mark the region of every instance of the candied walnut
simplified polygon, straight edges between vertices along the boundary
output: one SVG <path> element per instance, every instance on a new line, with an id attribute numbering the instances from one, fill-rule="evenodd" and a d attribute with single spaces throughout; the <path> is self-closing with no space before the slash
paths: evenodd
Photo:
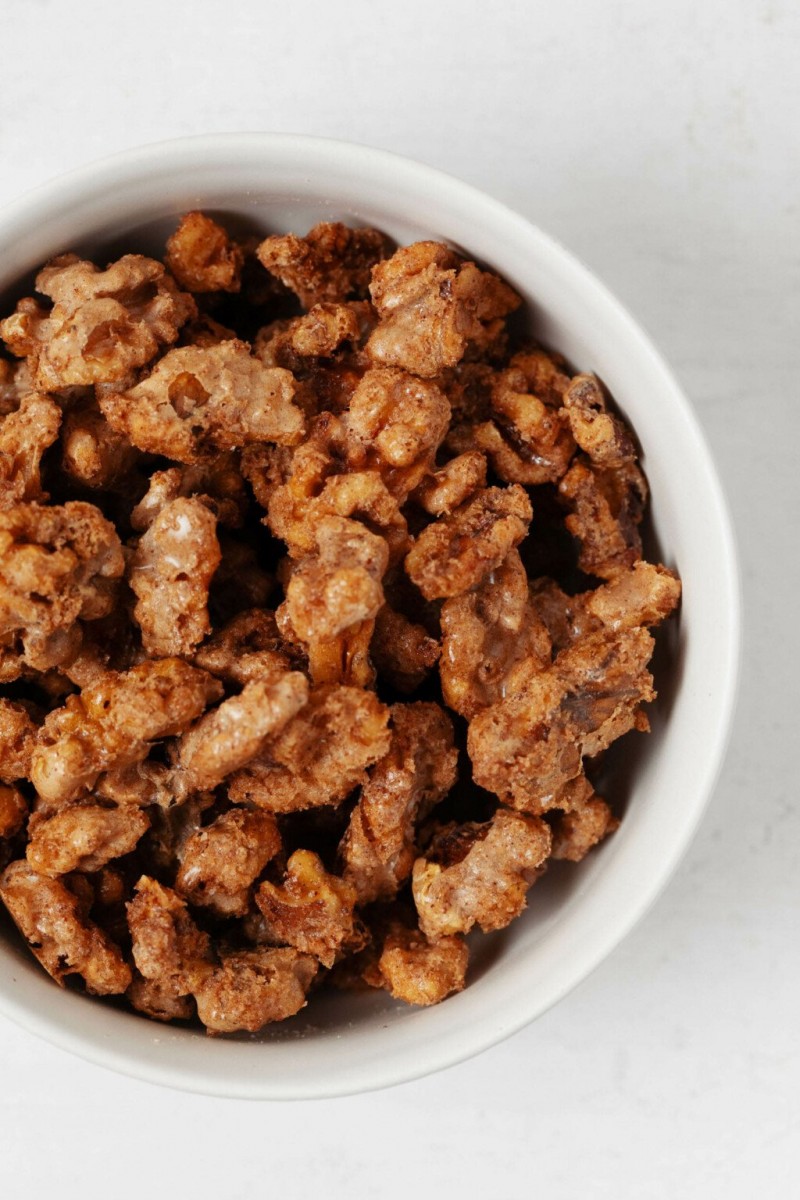
<path id="1" fill-rule="evenodd" d="M 365 373 L 354 393 L 345 419 L 348 441 L 348 457 L 352 466 L 361 469 L 377 469 L 388 489 L 402 504 L 432 467 L 436 452 L 444 437 L 450 421 L 450 406 L 445 396 L 434 383 L 419 379 L 398 369 L 371 369 Z"/>
<path id="2" fill-rule="evenodd" d="M 468 932 L 476 922 L 486 933 L 506 926 L 525 909 L 527 892 L 540 873 L 551 848 L 551 832 L 543 820 L 500 809 L 487 823 L 445 827 L 434 839 L 424 857 L 417 859 L 413 867 L 412 888 L 421 930 L 429 939 Z"/>
<path id="3" fill-rule="evenodd" d="M 547 629 L 530 600 L 528 578 L 517 550 L 511 550 L 506 559 L 471 592 L 446 600 L 441 609 L 442 651 L 440 670 L 443 697 L 450 708 L 470 719 L 481 709 L 502 699 L 506 693 L 509 674 L 516 664 L 530 655 L 544 668 L 551 662 L 551 644 Z"/>
<path id="4" fill-rule="evenodd" d="M 589 592 L 571 596 L 564 592 L 556 582 L 548 577 L 541 577 L 531 584 L 529 591 L 530 602 L 538 617 L 543 623 L 551 640 L 553 652 L 557 653 L 594 629 L 595 624 L 586 612 L 585 599 Z"/>
<path id="5" fill-rule="evenodd" d="M 281 887 L 264 880 L 256 892 L 256 902 L 264 917 L 269 936 L 276 941 L 290 945 L 301 951 L 311 954 L 327 967 L 332 965 L 341 947 L 352 937 L 354 926 L 354 911 L 357 895 L 351 883 L 327 872 L 317 854 L 307 850 L 298 850 L 288 859 L 284 881 Z"/>
<path id="6" fill-rule="evenodd" d="M 129 515 L 133 530 L 142 531 L 148 529 L 167 505 L 178 498 L 196 497 L 211 511 L 220 525 L 235 528 L 242 525 L 248 506 L 248 498 L 235 456 L 231 453 L 220 453 L 198 464 L 171 468 L 153 473 L 150 477 L 148 490 Z"/>
<path id="7" fill-rule="evenodd" d="M 647 721 L 639 706 L 655 697 L 650 673 L 646 670 L 654 645 L 651 634 L 639 627 L 612 635 L 606 630 L 588 635 L 561 652 L 546 671 L 535 660 L 527 659 L 510 675 L 506 698 L 479 712 L 469 725 L 468 744 L 475 782 L 497 794 L 503 801 L 525 811 L 540 812 L 557 805 L 557 798 L 564 785 L 580 774 L 582 756 L 593 756 L 632 728 L 647 729 Z"/>
<path id="8" fill-rule="evenodd" d="M 23 501 L 40 501 L 48 498 L 41 485 L 41 460 L 45 450 L 55 442 L 61 422 L 61 410 L 49 396 L 38 392 L 31 392 L 23 397 L 17 409 L 0 420 L 0 509 L 9 508 Z"/>
<path id="9" fill-rule="evenodd" d="M 169 982 L 145 979 L 137 973 L 126 992 L 126 997 L 134 1009 L 153 1019 L 165 1022 L 190 1019 L 195 1011 L 192 997 L 176 995 Z"/>
<path id="10" fill-rule="evenodd" d="M 653 626 L 668 617 L 677 605 L 681 595 L 681 584 L 676 575 L 665 566 L 639 561 L 631 569 L 615 575 L 611 581 L 584 595 L 583 599 L 586 613 L 614 632 L 639 626 Z"/>
<path id="11" fill-rule="evenodd" d="M 386 936 L 378 963 L 378 967 L 384 985 L 393 997 L 414 1005 L 427 1006 L 440 1002 L 448 996 L 464 989 L 469 955 L 467 943 L 458 935 L 444 936 L 430 942 L 420 931 L 397 925 Z"/>
<path id="12" fill-rule="evenodd" d="M 538 397 L 547 405 L 556 408 L 562 405 L 564 396 L 571 379 L 563 356 L 534 346 L 529 346 L 513 355 L 508 365 L 522 371 L 526 380 L 527 390 Z"/>
<path id="13" fill-rule="evenodd" d="M 0 697 L 0 782 L 9 783 L 29 777 L 31 768 L 31 762 L 38 729 L 27 705 Z"/>
<path id="14" fill-rule="evenodd" d="M 120 769 L 107 772 L 100 776 L 94 786 L 95 796 L 119 806 L 134 805 L 145 807 L 156 806 L 162 809 L 170 808 L 178 802 L 174 781 L 174 770 L 157 761 L 145 760 Z"/>
<path id="15" fill-rule="evenodd" d="M 420 686 L 436 665 L 440 656 L 440 646 L 438 641 L 429 635 L 424 626 L 412 622 L 401 613 L 396 611 L 388 604 L 384 604 L 377 614 L 369 652 L 378 674 L 403 694 L 410 694 Z"/>
<path id="16" fill-rule="evenodd" d="M 252 485 L 258 503 L 267 510 L 266 522 L 273 533 L 284 541 L 295 558 L 316 551 L 316 527 L 325 516 L 354 518 L 385 538 L 394 561 L 405 552 L 408 543 L 407 526 L 397 501 L 376 470 L 346 472 L 347 441 L 345 428 L 341 420 L 329 413 L 322 413 L 312 424 L 308 438 L 290 455 L 281 448 L 253 447 L 243 453 L 242 472 Z"/>
<path id="17" fill-rule="evenodd" d="M 479 451 L 471 450 L 459 455 L 438 469 L 432 470 L 416 489 L 413 498 L 425 511 L 434 516 L 449 515 L 477 492 L 484 489 L 486 485 L 487 466 L 485 456 Z"/>
<path id="18" fill-rule="evenodd" d="M 179 291 L 161 263 L 139 255 L 126 255 L 103 271 L 72 254 L 53 259 L 37 276 L 35 289 L 55 302 L 49 312 L 32 300 L 21 300 L 15 314 L 0 323 L 0 335 L 14 354 L 35 359 L 35 384 L 43 390 L 118 381 L 152 360 L 163 346 L 175 342 L 180 326 L 197 312 L 193 299 Z"/>
<path id="19" fill-rule="evenodd" d="M 250 906 L 251 887 L 264 868 L 281 850 L 281 840 L 275 819 L 269 812 L 232 809 L 189 837 L 182 849 L 181 864 L 175 882 L 176 890 L 194 905 L 209 908 L 221 916 L 245 916 Z"/>
<path id="20" fill-rule="evenodd" d="M 388 728 L 389 709 L 371 693 L 357 688 L 334 685 L 313 689 L 305 708 L 276 736 L 270 739 L 261 755 L 229 780 L 229 796 L 234 803 L 249 802 L 275 812 L 290 812 L 339 803 L 366 779 L 365 769 L 386 754 L 390 739 Z"/>
<path id="21" fill-rule="evenodd" d="M 579 548 L 578 566 L 586 573 L 604 579 L 610 579 L 639 560 L 642 548 L 638 527 L 641 521 L 647 496 L 647 486 L 643 475 L 634 462 L 627 462 L 609 470 L 594 469 L 586 461 L 576 460 L 559 484 L 559 493 L 571 511 L 564 521 L 568 531 L 576 538 Z"/>
<path id="22" fill-rule="evenodd" d="M 292 669 L 292 658 L 280 635 L 274 613 L 262 608 L 255 608 L 239 613 L 197 649 L 193 660 L 196 665 L 225 682 L 243 685 L 257 680 L 272 681 Z"/>
<path id="23" fill-rule="evenodd" d="M 616 829 L 619 823 L 613 816 L 607 803 L 595 795 L 594 790 L 585 776 L 581 775 L 567 784 L 558 797 L 558 808 L 562 811 L 554 823 L 553 832 L 552 858 L 578 862 L 601 840 Z"/>
<path id="24" fill-rule="evenodd" d="M 428 525 L 420 534 L 405 560 L 405 571 L 427 600 L 456 596 L 476 586 L 491 572 L 499 567 L 509 552 L 525 537 L 532 514 L 530 502 L 523 488 L 516 484 L 505 488 L 486 488 L 454 513 Z"/>
<path id="25" fill-rule="evenodd" d="M 361 336 L 360 302 L 349 304 L 317 303 L 306 313 L 298 317 L 276 321 L 260 330 L 254 345 L 255 352 L 265 365 L 285 367 L 293 371 L 303 368 L 302 359 L 320 357 L 327 358 L 333 355 L 344 342 L 358 342 Z"/>
<path id="26" fill-rule="evenodd" d="M 132 806 L 109 808 L 94 804 L 83 804 L 68 807 L 50 816 L 33 815 L 29 824 L 29 839 L 26 854 L 30 866 L 42 875 L 59 876 L 73 871 L 88 872 L 98 871 L 110 861 L 132 851 L 150 824 L 149 818 L 142 810 Z"/>
<path id="27" fill-rule="evenodd" d="M 210 347 L 186 346 L 169 351 L 146 378 L 127 391 L 111 392 L 99 399 L 101 410 L 113 428 L 128 437 L 135 447 L 187 464 L 198 463 L 213 450 L 233 450 L 250 443 L 268 441 L 294 445 L 303 434 L 303 416 L 292 402 L 295 386 L 289 371 L 267 368 L 251 354 L 246 343 L 232 339 Z"/>
<path id="28" fill-rule="evenodd" d="M 578 375 L 570 383 L 563 394 L 563 404 L 575 442 L 588 456 L 594 465 L 601 468 L 613 468 L 636 458 L 636 449 L 631 433 L 622 420 L 609 411 L 607 401 L 599 381 L 592 375 Z"/>
<path id="29" fill-rule="evenodd" d="M 177 998 L 191 994 L 211 968 L 211 943 L 207 934 L 199 930 L 189 914 L 186 903 L 176 892 L 147 876 L 142 876 L 136 884 L 134 899 L 127 904 L 127 915 L 135 965 L 143 978 L 158 983 L 167 997 Z"/>
<path id="30" fill-rule="evenodd" d="M 66 976 L 76 974 L 83 976 L 88 993 L 100 995 L 123 993 L 131 982 L 131 973 L 118 948 L 99 927 L 87 918 L 79 897 L 67 888 L 63 882 L 37 873 L 23 859 L 10 864 L 0 877 L 0 897 L 37 960 L 61 987 Z"/>
<path id="31" fill-rule="evenodd" d="M 21 504 L 0 514 L 0 634 L 21 631 L 28 652 L 28 640 L 68 630 L 78 618 L 91 621 L 109 614 L 114 603 L 117 581 L 124 571 L 122 548 L 114 527 L 93 504 L 70 500 L 62 506 L 41 506 L 35 503 Z M 43 662 L 38 669 L 48 669 Z"/>
<path id="32" fill-rule="evenodd" d="M 260 753 L 266 738 L 278 734 L 305 704 L 308 698 L 308 684 L 305 676 L 297 672 L 289 672 L 274 680 L 257 679 L 245 685 L 241 693 L 224 701 L 217 708 L 205 714 L 194 727 L 180 739 L 178 747 L 178 786 L 183 793 L 202 789 L 210 791 L 231 773 L 243 767 Z"/>
<path id="33" fill-rule="evenodd" d="M 311 677 L 316 684 L 342 682 L 367 687 L 375 677 L 368 656 L 376 615 L 384 601 L 381 580 L 388 566 L 389 552 L 386 542 L 359 523 L 345 518 L 329 516 L 320 520 L 316 528 L 317 553 L 301 561 L 293 571 L 286 590 L 285 612 L 295 636 L 307 649 Z"/>
<path id="34" fill-rule="evenodd" d="M 45 804 L 60 805 L 78 795 L 83 788 L 91 788 L 101 773 L 125 768 L 146 758 L 152 741 L 180 734 L 222 691 L 221 685 L 209 675 L 176 658 L 145 662 L 124 673 L 109 671 L 78 695 L 69 695 L 63 707 L 51 711 L 39 731 L 30 769 L 30 778 Z"/>
<path id="35" fill-rule="evenodd" d="M 63 472 L 80 485 L 94 489 L 109 488 L 122 479 L 131 471 L 140 456 L 123 435 L 113 430 L 100 411 L 93 404 L 80 406 L 65 415 L 61 439 L 62 454 L 61 463 Z"/>
<path id="36" fill-rule="evenodd" d="M 216 519 L 200 500 L 180 498 L 166 504 L 140 539 L 129 564 L 128 581 L 137 599 L 132 615 L 140 628 L 145 652 L 154 657 L 189 656 L 210 631 L 208 596 L 211 579 L 221 559 L 220 547 L 216 537 Z"/>
<path id="37" fill-rule="evenodd" d="M 415 857 L 415 828 L 418 817 L 424 818 L 437 803 L 442 800 L 456 781 L 458 753 L 455 748 L 452 721 L 435 702 L 393 705 L 391 742 L 387 753 L 372 769 L 354 810 L 340 848 L 345 878 L 355 886 L 360 904 L 392 898 L 411 873 Z"/>
<path id="38" fill-rule="evenodd" d="M 557 481 L 565 474 L 575 448 L 575 443 L 562 410 L 532 392 L 531 375 L 536 379 L 537 373 L 526 370 L 527 355 L 515 355 L 507 369 L 497 372 L 492 381 L 490 400 L 491 419 L 476 425 L 471 434 L 475 446 L 486 453 L 495 473 L 506 482 L 534 485 Z"/>
<path id="39" fill-rule="evenodd" d="M 267 1024 L 294 1016 L 306 1003 L 306 994 L 319 967 L 315 959 L 294 949 L 269 949 L 261 948 L 230 953 L 222 956 L 221 965 L 213 969 L 196 989 L 195 994 L 199 1019 L 211 1033 L 230 1033 L 242 1030 L 255 1034 Z"/>
<path id="40" fill-rule="evenodd" d="M 28 806 L 24 796 L 16 787 L 3 784 L 0 788 L 0 839 L 13 837 L 22 827 L 28 815 Z"/>
<path id="41" fill-rule="evenodd" d="M 460 259 L 455 253 L 440 243 L 424 241 L 402 248 L 373 270 L 369 293 L 381 320 L 367 343 L 367 353 L 376 365 L 400 367 L 427 379 L 458 363 L 470 344 L 478 349 L 487 349 L 503 331 L 505 317 L 522 303 L 512 289 L 496 276 Z"/>
<path id="42" fill-rule="evenodd" d="M 292 234 L 270 236 L 257 247 L 257 257 L 264 267 L 297 295 L 305 309 L 310 309 L 321 302 L 340 303 L 352 298 L 365 298 L 373 266 L 386 256 L 390 249 L 389 240 L 377 230 L 366 228 L 351 229 L 340 223 L 320 222 L 302 238 Z"/>
<path id="43" fill-rule="evenodd" d="M 228 235 L 223 227 L 199 211 L 192 211 L 183 216 L 176 230 L 167 241 L 165 264 L 180 286 L 193 293 L 204 293 L 218 291 L 239 292 L 244 252 Z"/>

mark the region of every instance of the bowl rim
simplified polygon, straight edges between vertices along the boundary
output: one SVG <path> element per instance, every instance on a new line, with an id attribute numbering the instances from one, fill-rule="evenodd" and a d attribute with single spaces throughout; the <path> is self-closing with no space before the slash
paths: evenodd
<path id="1" fill-rule="evenodd" d="M 300 1081 L 288 1088 L 270 1079 L 218 1079 L 202 1064 L 186 1073 L 154 1061 L 143 1062 L 108 1039 L 93 1036 L 90 1021 L 80 1033 L 66 1028 L 54 1018 L 21 1003 L 0 984 L 0 1013 L 32 1033 L 95 1064 L 146 1081 L 200 1094 L 251 1099 L 309 1099 L 354 1094 L 410 1081 L 465 1060 L 508 1038 L 553 1006 L 594 971 L 646 915 L 671 879 L 697 830 L 718 781 L 730 737 L 737 696 L 741 654 L 741 578 L 730 512 L 714 461 L 694 410 L 647 333 L 593 272 L 555 238 L 499 200 L 456 177 L 408 157 L 355 142 L 290 133 L 233 132 L 186 136 L 141 145 L 97 159 L 43 182 L 0 208 L 0 245 L 53 208 L 105 185 L 119 187 L 127 179 L 141 178 L 142 171 L 175 170 L 201 156 L 208 162 L 257 152 L 265 157 L 276 152 L 310 158 L 317 164 L 348 158 L 354 169 L 400 174 L 417 188 L 444 189 L 556 262 L 560 273 L 594 303 L 606 310 L 628 343 L 634 344 L 669 394 L 702 459 L 707 493 L 713 505 L 714 533 L 720 544 L 723 575 L 716 581 L 722 598 L 724 654 L 714 681 L 717 711 L 713 743 L 707 747 L 698 776 L 695 803 L 687 812 L 657 871 L 637 892 L 635 905 L 597 933 L 591 951 L 553 979 L 544 997 L 531 1007 L 517 998 L 501 1020 L 470 1029 L 470 1037 L 426 1044 L 424 1064 L 409 1052 L 401 1061 L 396 1054 L 388 1069 L 380 1062 L 361 1062 L 340 1081 Z"/>

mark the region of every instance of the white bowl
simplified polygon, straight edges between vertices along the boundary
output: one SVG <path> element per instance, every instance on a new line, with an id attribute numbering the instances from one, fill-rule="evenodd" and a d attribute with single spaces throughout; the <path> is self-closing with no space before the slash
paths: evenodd
<path id="1" fill-rule="evenodd" d="M 447 240 L 498 271 L 526 298 L 532 327 L 543 342 L 563 352 L 575 366 L 603 378 L 640 439 L 651 489 L 653 532 L 664 561 L 678 567 L 684 588 L 679 631 L 656 679 L 661 691 L 650 738 L 627 738 L 617 787 L 626 789 L 626 814 L 619 831 L 577 868 L 549 873 L 531 892 L 528 911 L 503 933 L 477 939 L 471 981 L 464 992 L 431 1009 L 411 1009 L 380 994 L 319 996 L 299 1017 L 254 1039 L 227 1040 L 164 1026 L 56 987 L 10 933 L 7 922 L 0 924 L 0 1011 L 29 1030 L 96 1063 L 145 1079 L 202 1093 L 247 1098 L 309 1098 L 351 1093 L 408 1080 L 464 1059 L 511 1035 L 559 1000 L 609 954 L 647 909 L 672 873 L 696 829 L 720 768 L 734 702 L 739 646 L 739 592 L 734 545 L 727 511 L 711 458 L 690 406 L 651 343 L 623 308 L 583 266 L 544 233 L 498 202 L 457 180 L 408 160 L 360 146 L 296 136 L 248 134 L 192 138 L 136 149 L 55 180 L 0 212 L 0 293 L 17 294 L 21 279 L 54 254 L 73 248 L 90 256 L 131 249 L 157 250 L 178 214 L 197 207 L 229 215 L 261 231 L 302 231 L 321 218 L 378 226 L 402 243 L 423 237 Z"/>

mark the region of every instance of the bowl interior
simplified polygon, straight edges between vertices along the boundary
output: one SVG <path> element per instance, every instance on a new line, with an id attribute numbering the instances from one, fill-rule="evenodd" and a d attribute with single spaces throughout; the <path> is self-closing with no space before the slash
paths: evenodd
<path id="1" fill-rule="evenodd" d="M 650 552 L 680 571 L 684 587 L 682 611 L 659 644 L 656 680 L 661 695 L 650 713 L 654 732 L 647 738 L 632 734 L 614 751 L 615 767 L 609 797 L 627 810 L 619 832 L 578 867 L 551 869 L 533 889 L 525 915 L 500 934 L 473 938 L 470 984 L 463 993 L 430 1010 L 413 1010 L 380 994 L 321 995 L 297 1018 L 253 1038 L 211 1039 L 189 1030 L 164 1027 L 52 985 L 2 919 L 0 923 L 0 1009 L 42 1035 L 105 1065 L 168 1084 L 217 1094 L 281 1098 L 337 1094 L 399 1081 L 458 1060 L 504 1037 L 552 1004 L 601 960 L 639 917 L 668 877 L 694 830 L 718 769 L 733 698 L 738 636 L 735 562 L 727 517 L 711 461 L 689 407 L 651 346 L 625 312 L 585 270 L 546 236 L 489 198 L 424 167 L 379 152 L 311 139 L 252 136 L 189 140 L 136 152 L 57 181 L 0 215 L 0 291 L 3 309 L 29 286 L 31 274 L 48 257 L 71 248 L 100 262 L 130 250 L 160 254 L 179 213 L 202 207 L 239 232 L 302 231 L 320 219 L 379 226 L 401 244 L 423 237 L 446 240 L 502 274 L 525 298 L 528 330 L 580 368 L 600 375 L 639 437 L 651 492 Z"/>

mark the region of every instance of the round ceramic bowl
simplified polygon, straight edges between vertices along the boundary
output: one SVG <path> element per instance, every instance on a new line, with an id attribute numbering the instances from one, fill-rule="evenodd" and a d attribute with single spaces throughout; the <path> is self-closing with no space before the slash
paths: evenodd
<path id="1" fill-rule="evenodd" d="M 544 343 L 563 352 L 575 368 L 599 374 L 639 437 L 652 496 L 651 551 L 681 572 L 683 605 L 659 651 L 656 682 L 661 696 L 651 712 L 652 734 L 627 738 L 618 752 L 610 797 L 626 811 L 619 831 L 576 868 L 549 871 L 530 893 L 528 910 L 504 932 L 475 939 L 470 980 L 465 991 L 430 1009 L 413 1009 L 380 994 L 322 993 L 296 1018 L 254 1037 L 210 1039 L 200 1032 L 164 1026 L 54 985 L 0 917 L 0 1011 L 27 1029 L 98 1064 L 165 1085 L 221 1096 L 286 1099 L 332 1096 L 395 1084 L 447 1066 L 483 1050 L 523 1027 L 564 996 L 610 953 L 651 904 L 685 851 L 711 793 L 722 759 L 734 701 L 739 641 L 738 577 L 729 518 L 711 458 L 691 408 L 648 338 L 607 290 L 565 250 L 523 218 L 470 186 L 417 163 L 356 145 L 285 135 L 245 135 L 191 138 L 133 150 L 55 180 L 0 213 L 0 287 L 5 309 L 30 283 L 31 272 L 52 255 L 71 249 L 101 261 L 128 250 L 160 253 L 178 214 L 197 207 L 222 216 L 235 230 L 301 232 L 320 219 L 378 226 L 402 244 L 424 237 L 448 241 L 505 277 L 524 296 L 530 330 Z"/>

